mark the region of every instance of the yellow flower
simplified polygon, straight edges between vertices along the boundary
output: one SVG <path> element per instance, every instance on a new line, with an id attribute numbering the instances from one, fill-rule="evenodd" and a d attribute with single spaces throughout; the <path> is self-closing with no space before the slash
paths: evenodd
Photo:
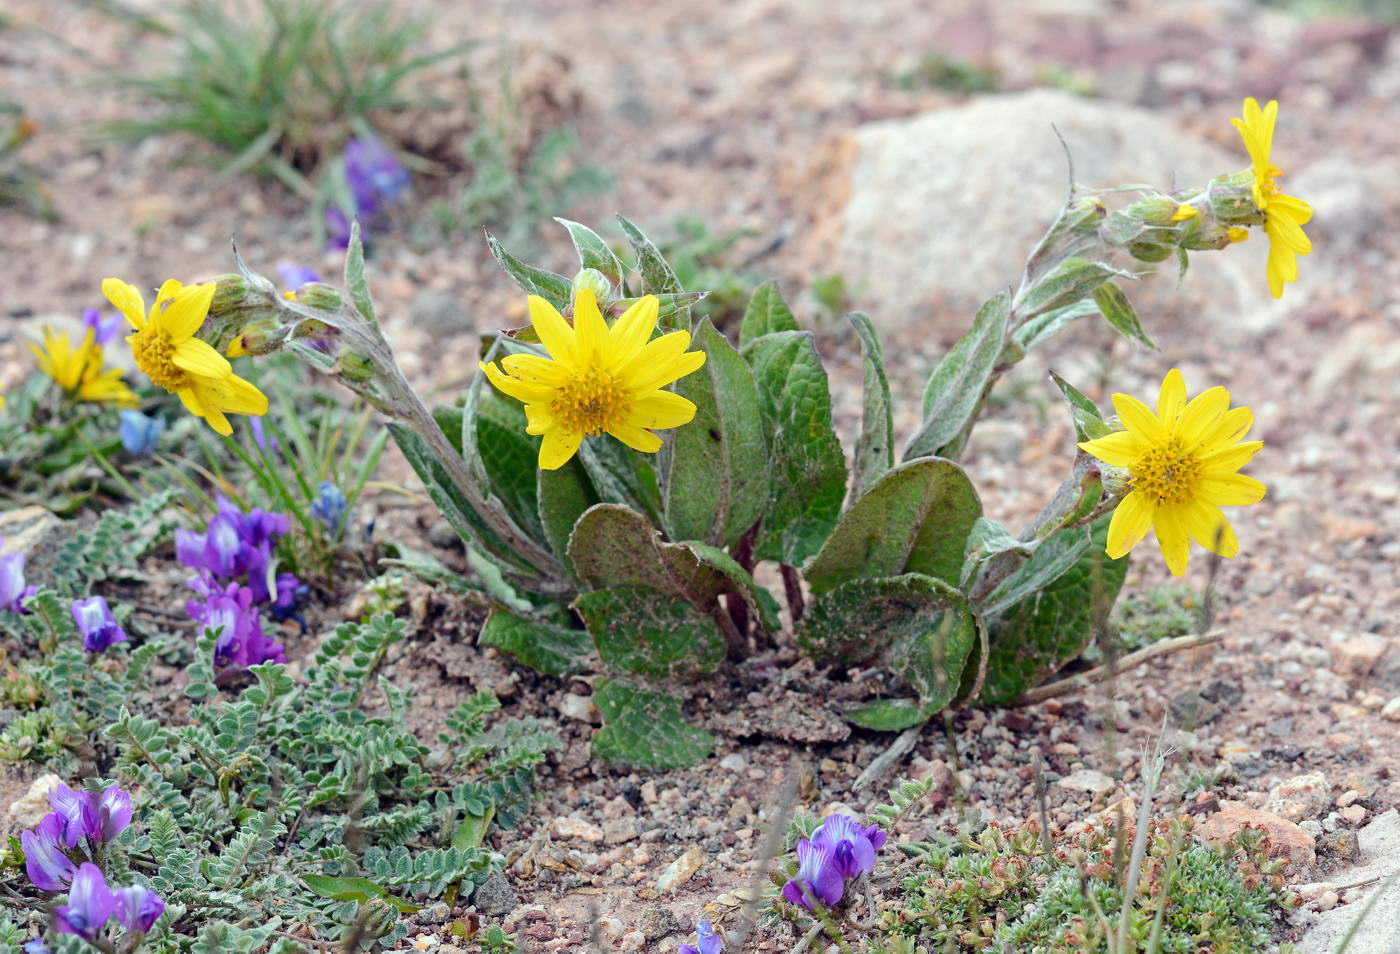
<path id="1" fill-rule="evenodd" d="M 1189 538 L 1223 557 L 1234 557 L 1239 545 L 1220 507 L 1256 503 L 1267 491 L 1259 480 L 1237 473 L 1262 446 L 1263 441 L 1241 441 L 1253 425 L 1252 411 L 1244 407 L 1229 409 L 1229 392 L 1223 387 L 1210 388 L 1187 403 L 1185 381 L 1179 370 L 1173 369 L 1164 378 L 1155 415 L 1143 402 L 1123 393 L 1114 394 L 1112 403 L 1126 429 L 1078 445 L 1082 449 L 1110 465 L 1128 470 L 1130 491 L 1113 511 L 1106 551 L 1113 559 L 1127 554 L 1154 527 L 1161 551 L 1173 575 L 1184 576 L 1189 558 Z"/>
<path id="2" fill-rule="evenodd" d="M 185 286 L 173 279 L 162 284 L 147 317 L 143 296 L 133 285 L 110 277 L 103 280 L 103 293 L 124 315 L 135 330 L 128 338 L 137 366 L 165 391 L 177 394 L 189 412 L 204 419 L 217 432 L 228 437 L 233 432 L 225 413 L 263 415 L 268 409 L 268 399 L 253 385 L 235 375 L 229 362 L 210 345 L 194 336 L 205 321 L 216 286 L 212 283 Z"/>
<path id="3" fill-rule="evenodd" d="M 1271 100 L 1262 111 L 1254 98 L 1249 97 L 1243 103 L 1243 119 L 1233 117 L 1232 122 L 1239 131 L 1251 158 L 1254 177 L 1253 194 L 1255 204 L 1265 216 L 1264 230 L 1271 243 L 1267 263 L 1267 275 L 1271 294 L 1277 298 L 1282 296 L 1284 283 L 1297 281 L 1297 255 L 1311 253 L 1311 243 L 1301 227 L 1311 219 L 1312 209 L 1306 202 L 1278 191 L 1274 180 L 1283 174 L 1270 160 L 1273 133 L 1278 110 L 1277 101 Z"/>
<path id="4" fill-rule="evenodd" d="M 601 314 L 592 290 L 584 288 L 575 296 L 573 328 L 548 301 L 535 295 L 528 298 L 532 323 L 550 358 L 533 355 L 511 355 L 501 359 L 505 374 L 494 365 L 480 365 L 497 389 L 525 403 L 528 434 L 543 436 L 538 465 L 544 470 L 558 469 L 574 455 L 585 436 L 607 433 L 638 451 L 655 453 L 663 441 L 648 428 L 665 429 L 687 424 L 697 412 L 694 403 L 662 388 L 701 367 L 707 356 L 702 352 L 688 352 L 690 333 L 679 330 L 649 341 L 657 323 L 659 307 L 656 296 L 647 296 L 634 304 L 609 328 Z"/>
<path id="5" fill-rule="evenodd" d="M 122 380 L 120 368 L 103 368 L 104 358 L 102 348 L 95 343 L 93 331 L 88 330 L 79 346 L 73 346 L 67 332 L 54 332 L 46 327 L 44 331 L 44 345 L 42 349 L 31 343 L 30 348 L 36 357 L 39 370 L 52 379 L 66 393 L 75 400 L 91 403 L 110 404 L 126 407 L 135 406 L 137 397 Z"/>

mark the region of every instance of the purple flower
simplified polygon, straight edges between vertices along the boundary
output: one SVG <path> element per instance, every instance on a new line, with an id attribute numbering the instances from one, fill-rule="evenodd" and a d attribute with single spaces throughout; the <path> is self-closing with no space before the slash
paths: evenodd
<path id="1" fill-rule="evenodd" d="M 847 844 L 850 851 L 842 852 L 841 857 L 847 861 L 847 867 L 842 873 L 846 879 L 854 878 L 868 874 L 873 870 L 876 852 L 886 843 L 887 836 L 877 825 L 863 826 L 849 815 L 837 813 L 828 816 L 813 834 L 812 839 L 814 844 L 830 847 L 835 851 Z"/>
<path id="2" fill-rule="evenodd" d="M 200 623 L 204 630 L 220 629 L 215 648 L 215 664 L 221 667 L 245 668 L 267 662 L 287 663 L 284 647 L 264 635 L 257 611 L 252 608 L 254 601 L 251 589 L 231 582 L 223 590 L 209 589 L 204 602 L 192 601 L 187 605 L 187 612 Z"/>
<path id="3" fill-rule="evenodd" d="M 95 308 L 88 308 L 83 311 L 82 323 L 85 332 L 92 331 L 94 343 L 99 346 L 104 346 L 116 338 L 124 327 L 124 321 L 122 315 L 114 315 L 107 319 L 103 319 L 99 310 Z"/>
<path id="4" fill-rule="evenodd" d="M 134 410 L 127 409 L 120 412 L 119 434 L 123 447 L 129 454 L 144 455 L 151 453 L 155 448 L 159 438 L 166 428 L 166 422 L 163 418 L 149 416 Z"/>
<path id="5" fill-rule="evenodd" d="M 319 485 L 317 498 L 310 505 L 310 515 L 323 524 L 331 534 L 339 534 L 347 515 L 348 503 L 343 492 L 332 481 L 326 480 Z"/>
<path id="6" fill-rule="evenodd" d="M 59 933 L 74 934 L 87 940 L 92 941 L 109 920 L 116 906 L 116 900 L 107 885 L 104 876 L 97 866 L 85 861 L 73 878 L 68 897 L 68 904 L 57 907 L 54 911 L 55 926 Z"/>
<path id="7" fill-rule="evenodd" d="M 115 913 L 118 920 L 129 931 L 135 933 L 146 933 L 164 911 L 165 906 L 163 901 L 156 893 L 136 884 L 119 889 L 115 894 Z"/>
<path id="8" fill-rule="evenodd" d="M 218 500 L 218 511 L 203 534 L 181 529 L 176 531 L 176 557 L 187 567 L 207 572 L 222 584 L 245 578 L 256 603 L 268 602 L 272 598 L 268 577 L 269 567 L 272 561 L 272 547 L 276 540 L 290 531 L 290 519 L 284 515 L 266 512 L 256 508 L 245 513 L 221 496 Z"/>
<path id="9" fill-rule="evenodd" d="M 349 219 L 344 212 L 338 206 L 327 206 L 325 213 L 325 221 L 327 233 L 327 249 L 347 249 L 349 245 L 350 233 L 351 228 Z"/>
<path id="10" fill-rule="evenodd" d="M 6 553 L 0 555 L 0 609 L 20 613 L 29 613 L 23 606 L 23 601 L 37 592 L 35 586 L 26 586 L 24 573 L 25 553 Z M 5 540 L 0 536 L 0 548 Z"/>
<path id="11" fill-rule="evenodd" d="M 268 454 L 280 452 L 280 444 L 275 437 L 268 438 L 261 416 L 251 416 L 250 421 L 250 427 L 256 444 L 264 453 Z"/>
<path id="12" fill-rule="evenodd" d="M 410 174 L 382 141 L 373 136 L 358 136 L 350 139 L 345 146 L 345 160 L 346 180 L 363 217 L 372 214 L 377 204 L 376 196 L 393 201 L 409 186 Z"/>
<path id="13" fill-rule="evenodd" d="M 796 850 L 799 866 L 797 874 L 785 884 L 782 892 L 785 899 L 808 910 L 813 910 L 812 899 L 828 906 L 838 904 L 844 895 L 845 885 L 844 872 L 845 864 L 833 848 L 804 839 L 798 843 Z"/>
<path id="14" fill-rule="evenodd" d="M 25 944 L 22 949 L 25 954 L 52 954 L 51 950 L 44 941 L 42 937 L 36 937 Z"/>
<path id="15" fill-rule="evenodd" d="M 74 601 L 71 607 L 71 613 L 83 635 L 85 652 L 97 653 L 116 643 L 126 641 L 128 637 L 121 626 L 117 623 L 104 597 L 96 596 L 87 599 Z"/>
<path id="16" fill-rule="evenodd" d="M 50 804 L 60 823 L 60 833 L 68 848 L 73 848 L 82 837 L 92 836 L 101 831 L 100 813 L 97 802 L 91 793 L 84 790 L 76 791 L 61 783 L 50 791 Z"/>
<path id="17" fill-rule="evenodd" d="M 323 281 L 316 271 L 308 267 L 284 263 L 277 267 L 278 274 L 285 289 L 294 292 L 307 283 Z"/>
<path id="18" fill-rule="evenodd" d="M 709 921 L 702 920 L 698 922 L 696 931 L 698 946 L 681 943 L 676 954 L 721 954 L 723 945 L 720 938 Z"/>
<path id="19" fill-rule="evenodd" d="M 71 881 L 75 869 L 73 863 L 64 852 L 63 840 L 64 822 L 57 814 L 51 813 L 43 818 L 33 830 L 23 832 L 20 837 L 25 859 L 26 872 L 36 888 L 45 891 L 61 891 Z"/>
<path id="20" fill-rule="evenodd" d="M 96 799 L 100 822 L 98 830 L 91 834 L 99 837 L 102 842 L 109 842 L 129 826 L 133 815 L 133 810 L 130 795 L 115 784 L 107 787 Z"/>

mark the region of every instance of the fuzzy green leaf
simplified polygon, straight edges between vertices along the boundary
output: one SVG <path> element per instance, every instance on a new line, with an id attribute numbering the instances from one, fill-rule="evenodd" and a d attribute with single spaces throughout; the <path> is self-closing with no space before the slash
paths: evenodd
<path id="1" fill-rule="evenodd" d="M 565 676 L 589 671 L 593 652 L 593 643 L 586 631 L 566 628 L 540 620 L 528 618 L 497 608 L 492 611 L 480 632 L 479 642 L 511 654 L 521 663 L 548 675 Z"/>
<path id="2" fill-rule="evenodd" d="M 698 327 L 694 343 L 708 355 L 704 367 L 677 382 L 675 392 L 697 404 L 696 418 L 673 433 L 661 480 L 665 526 L 672 539 L 704 541 L 724 548 L 732 545 L 762 514 L 769 492 L 768 452 L 765 445 L 759 393 L 753 372 L 731 345 L 706 319 Z"/>
<path id="3" fill-rule="evenodd" d="M 641 280 L 641 290 L 643 294 L 683 294 L 684 289 L 675 274 L 658 249 L 634 223 L 619 215 L 617 219 L 634 253 Z M 663 320 L 659 320 L 658 326 L 663 333 L 678 330 L 689 330 L 692 323 L 689 306 L 678 308 Z"/>
<path id="4" fill-rule="evenodd" d="M 923 425 L 909 441 L 904 452 L 904 460 L 946 453 L 944 449 L 960 442 L 981 403 L 1003 349 L 1007 325 L 1011 312 L 1010 293 L 1002 292 L 981 306 L 971 328 L 937 365 L 930 377 L 923 396 Z"/>
<path id="5" fill-rule="evenodd" d="M 604 725 L 593 737 L 592 752 L 603 760 L 620 765 L 660 771 L 689 767 L 708 757 L 713 749 L 714 739 L 708 733 L 687 724 L 682 715 L 680 702 L 670 696 L 638 688 L 618 680 L 600 681 L 594 700 L 603 717 Z"/>
<path id="6" fill-rule="evenodd" d="M 760 285 L 754 292 L 749 301 L 740 326 L 739 341 L 741 349 L 757 338 L 770 333 L 782 331 L 798 331 L 799 327 L 791 310 L 779 292 L 776 282 L 770 280 Z"/>
<path id="7" fill-rule="evenodd" d="M 1111 278 L 1136 279 L 1133 273 L 1099 262 L 1080 257 L 1072 257 L 1064 260 L 1037 281 L 1016 304 L 1016 311 L 1023 321 L 1073 304 L 1094 295 L 1095 291 Z"/>
<path id="8" fill-rule="evenodd" d="M 1110 324 L 1121 334 L 1154 350 L 1158 348 L 1146 334 L 1136 313 L 1124 292 L 1115 283 L 1107 282 L 1096 288 L 1093 297 L 1099 310 Z"/>
<path id="9" fill-rule="evenodd" d="M 845 713 L 844 718 L 858 726 L 878 731 L 901 731 L 926 721 L 937 711 L 913 699 L 879 699 Z"/>
<path id="10" fill-rule="evenodd" d="M 572 459 L 563 466 L 554 470 L 536 469 L 536 494 L 539 511 L 538 515 L 544 538 L 554 552 L 572 572 L 572 565 L 567 556 L 568 540 L 578 519 L 589 507 L 600 502 L 581 460 Z"/>
<path id="11" fill-rule="evenodd" d="M 586 624 L 605 664 L 654 679 L 669 679 L 714 670 L 724 658 L 726 648 L 723 636 L 713 618 L 679 596 L 672 597 L 647 586 L 622 586 L 585 593 L 572 604 Z"/>
<path id="12" fill-rule="evenodd" d="M 589 228 L 579 223 L 560 217 L 555 217 L 555 221 L 564 226 L 569 232 L 580 261 L 580 267 L 595 269 L 608 277 L 613 284 L 620 286 L 624 270 L 623 264 L 604 240 Z"/>
<path id="13" fill-rule="evenodd" d="M 1093 544 L 1089 531 L 1083 528 L 1060 530 L 1040 542 L 1031 558 L 1005 579 L 983 600 L 979 610 L 988 618 L 1002 613 L 1048 586 L 1078 563 Z"/>
<path id="14" fill-rule="evenodd" d="M 887 473 L 843 515 L 836 527 L 804 572 L 814 595 L 820 595 L 850 580 L 914 573 L 927 575 L 949 583 L 957 584 L 968 534 L 981 514 L 981 503 L 973 486 L 960 466 L 950 461 L 932 458 L 910 461 Z"/>
<path id="15" fill-rule="evenodd" d="M 736 593 L 745 600 L 762 628 L 770 632 L 776 632 L 781 626 L 777 601 L 765 588 L 756 584 L 751 574 L 720 548 L 697 542 L 685 542 L 676 545 L 690 552 L 702 564 L 722 574 L 729 585 L 725 591 Z"/>
<path id="16" fill-rule="evenodd" d="M 331 900 L 352 901 L 362 902 L 374 898 L 381 899 L 403 913 L 416 913 L 421 907 L 391 895 L 383 887 L 368 879 L 359 877 L 333 876 L 314 874 L 307 874 L 302 877 L 304 882 L 317 896 Z"/>
<path id="17" fill-rule="evenodd" d="M 857 498 L 894 466 L 894 433 L 890 389 L 878 335 L 869 316 L 861 312 L 854 312 L 847 317 L 860 339 L 864 370 L 863 411 L 861 429 L 853 464 L 852 499 Z"/>
<path id="18" fill-rule="evenodd" d="M 1052 371 L 1050 375 L 1068 403 L 1075 426 L 1077 440 L 1081 442 L 1096 439 L 1110 433 L 1112 429 L 1105 423 L 1096 404 L 1064 379 Z"/>
<path id="19" fill-rule="evenodd" d="M 1091 300 L 1084 300 L 1042 314 L 1019 325 L 1013 333 L 1013 337 L 1023 350 L 1028 351 L 1047 340 L 1067 325 L 1079 318 L 1098 313 L 1098 306 Z"/>
<path id="20" fill-rule="evenodd" d="M 564 276 L 528 265 L 506 252 L 497 239 L 488 232 L 486 236 L 488 245 L 496 261 L 512 280 L 528 294 L 542 296 L 561 311 L 571 304 L 572 281 Z"/>
<path id="21" fill-rule="evenodd" d="M 757 381 L 768 453 L 772 463 L 772 479 L 767 491 L 767 505 L 755 551 L 756 557 L 798 566 L 817 551 L 836 524 L 846 492 L 848 473 L 842 448 L 833 428 L 829 383 L 810 332 L 783 331 L 770 333 L 754 340 L 742 351 Z"/>
<path id="22" fill-rule="evenodd" d="M 476 429 L 475 451 L 487 477 L 489 493 L 502 501 L 516 522 L 534 538 L 541 536 L 536 481 L 539 438 L 526 434 L 527 423 L 522 404 L 491 388 L 484 388 L 478 396 L 474 417 Z"/>
<path id="23" fill-rule="evenodd" d="M 377 323 L 373 302 L 369 290 L 366 276 L 364 254 L 358 221 L 352 221 L 344 271 L 344 282 L 351 301 L 363 317 L 372 324 Z"/>
<path id="24" fill-rule="evenodd" d="M 1104 551 L 1110 517 L 1106 515 L 1094 524 L 1092 539 L 1068 569 L 1053 575 L 1053 567 L 1037 573 L 1036 561 L 1059 563 L 1064 550 L 1047 551 L 1055 539 L 1048 540 L 1020 571 L 1028 578 L 1054 578 L 1026 592 L 1022 599 L 987 619 L 989 634 L 989 656 L 982 698 L 990 704 L 1008 704 L 1080 654 L 1093 636 L 1096 616 L 1105 619 L 1123 584 L 1129 558 L 1109 559 Z M 1073 531 L 1079 538 L 1089 538 L 1083 531 Z"/>

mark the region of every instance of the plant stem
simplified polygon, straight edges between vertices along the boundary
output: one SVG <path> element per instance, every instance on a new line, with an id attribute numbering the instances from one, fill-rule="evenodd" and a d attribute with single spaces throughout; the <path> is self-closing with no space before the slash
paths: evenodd
<path id="1" fill-rule="evenodd" d="M 799 623 L 805 614 L 805 601 L 802 590 L 799 574 L 796 568 L 785 563 L 780 565 L 780 569 L 784 585 L 786 599 L 793 624 Z"/>
<path id="2" fill-rule="evenodd" d="M 1116 665 L 1106 664 L 1061 680 L 1031 689 L 1013 702 L 1013 706 L 1030 705 L 1083 688 L 1135 667 L 1156 657 L 1211 644 L 1223 638 L 1224 630 L 1217 630 L 1203 635 L 1189 635 L 1160 641 L 1121 658 Z"/>

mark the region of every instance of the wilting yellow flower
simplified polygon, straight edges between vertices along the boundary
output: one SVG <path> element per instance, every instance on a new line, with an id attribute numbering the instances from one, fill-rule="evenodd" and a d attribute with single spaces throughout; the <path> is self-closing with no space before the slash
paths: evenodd
<path id="1" fill-rule="evenodd" d="M 184 286 L 174 279 L 163 283 L 147 316 L 144 300 L 139 290 L 123 281 L 109 277 L 102 282 L 103 293 L 124 315 L 135 330 L 128 338 L 137 365 L 157 385 L 179 396 L 187 411 L 204 419 L 218 433 L 227 436 L 233 432 L 225 413 L 263 415 L 268 409 L 268 399 L 253 385 L 235 375 L 229 362 L 210 345 L 195 337 L 207 316 L 216 286 L 212 283 Z"/>
<path id="2" fill-rule="evenodd" d="M 46 327 L 44 331 L 44 346 L 29 345 L 36 358 L 39 370 L 50 378 L 73 399 L 90 403 L 111 404 L 119 406 L 135 406 L 138 397 L 123 382 L 120 368 L 103 368 L 104 358 L 103 349 L 95 343 L 93 331 L 88 330 L 80 344 L 74 348 L 67 332 L 55 332 Z"/>
<path id="3" fill-rule="evenodd" d="M 702 352 L 688 352 L 690 333 L 679 330 L 649 341 L 658 321 L 659 304 L 656 296 L 647 296 L 634 304 L 609 328 L 602 316 L 592 291 L 584 287 L 574 299 L 574 325 L 572 329 L 551 303 L 535 295 L 528 299 L 533 327 L 550 357 L 511 355 L 500 360 L 506 374 L 492 364 L 480 365 L 497 389 L 525 403 L 528 434 L 543 436 L 538 465 L 544 470 L 558 469 L 574 455 L 585 436 L 607 433 L 638 451 L 655 453 L 663 441 L 649 429 L 675 428 L 691 421 L 697 411 L 694 403 L 662 388 L 701 367 L 707 356 Z"/>
<path id="4" fill-rule="evenodd" d="M 1173 369 L 1164 378 L 1155 414 L 1139 400 L 1123 393 L 1113 394 L 1114 407 L 1125 429 L 1078 446 L 1109 465 L 1129 471 L 1130 491 L 1115 509 L 1109 528 L 1107 554 L 1114 559 L 1127 554 L 1154 527 L 1162 554 L 1173 575 L 1184 576 L 1189 560 L 1189 538 L 1223 557 L 1234 557 L 1239 545 L 1220 507 L 1256 503 L 1267 491 L 1259 480 L 1237 473 L 1262 446 L 1263 441 L 1241 441 L 1253 425 L 1252 411 L 1245 407 L 1229 409 L 1230 395 L 1224 387 L 1209 388 L 1187 403 L 1185 381 L 1179 370 Z"/>
<path id="5" fill-rule="evenodd" d="M 1275 181 L 1283 173 L 1269 160 L 1278 108 L 1277 101 L 1271 100 L 1262 111 L 1256 100 L 1250 96 L 1243 103 L 1243 119 L 1233 117 L 1232 122 L 1239 131 L 1251 158 L 1254 177 L 1253 194 L 1255 204 L 1265 215 L 1264 229 L 1270 243 L 1267 265 L 1267 275 L 1271 294 L 1276 298 L 1282 296 L 1284 283 L 1297 281 L 1297 255 L 1310 253 L 1313 246 L 1301 227 L 1311 219 L 1312 209 L 1306 202 L 1278 191 Z"/>

